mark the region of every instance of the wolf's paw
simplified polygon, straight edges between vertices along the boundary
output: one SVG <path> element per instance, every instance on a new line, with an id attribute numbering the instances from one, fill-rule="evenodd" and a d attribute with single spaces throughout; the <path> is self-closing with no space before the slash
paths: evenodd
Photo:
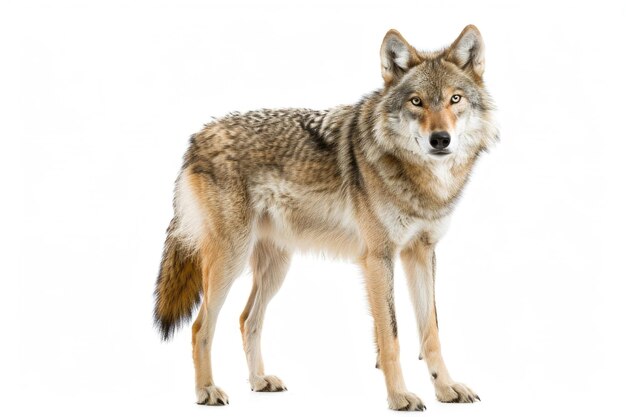
<path id="1" fill-rule="evenodd" d="M 229 402 L 228 397 L 224 391 L 214 385 L 210 385 L 197 390 L 197 404 L 202 405 L 215 405 L 222 406 L 230 403 Z"/>
<path id="2" fill-rule="evenodd" d="M 250 382 L 252 390 L 258 392 L 275 392 L 286 391 L 287 389 L 285 385 L 278 377 L 270 375 L 263 376 L 255 376 L 250 378 Z"/>
<path id="3" fill-rule="evenodd" d="M 452 383 L 447 385 L 436 385 L 435 387 L 437 399 L 441 402 L 448 403 L 472 403 L 476 401 L 480 401 L 480 397 L 464 384 L 456 383 Z"/>
<path id="4" fill-rule="evenodd" d="M 389 408 L 394 410 L 403 411 L 422 411 L 426 410 L 426 407 L 421 400 L 421 399 L 414 394 L 409 392 L 398 392 L 389 395 L 388 400 Z"/>

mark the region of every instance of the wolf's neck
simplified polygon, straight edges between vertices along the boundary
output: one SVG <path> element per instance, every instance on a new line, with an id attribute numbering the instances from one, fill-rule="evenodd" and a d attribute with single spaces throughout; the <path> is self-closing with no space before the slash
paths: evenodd
<path id="1" fill-rule="evenodd" d="M 408 193 L 412 198 L 417 207 L 423 208 L 426 212 L 438 217 L 450 213 L 468 181 L 471 171 L 477 159 L 478 154 L 461 161 L 450 160 L 446 161 L 436 161 L 425 164 L 399 162 L 408 181 L 412 186 Z"/>
<path id="2" fill-rule="evenodd" d="M 476 158 L 472 158 L 462 163 L 453 163 L 452 161 L 440 162 L 433 164 L 410 163 L 390 154 L 382 154 L 379 159 L 363 161 L 361 165 L 363 176 L 373 189 L 383 194 L 386 201 L 392 202 L 408 215 L 430 219 L 441 218 L 451 213 L 468 179 Z"/>

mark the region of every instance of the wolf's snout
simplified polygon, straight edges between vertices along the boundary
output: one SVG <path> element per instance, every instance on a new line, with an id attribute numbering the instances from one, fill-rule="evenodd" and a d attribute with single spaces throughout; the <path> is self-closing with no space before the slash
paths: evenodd
<path id="1" fill-rule="evenodd" d="M 430 137 L 430 145 L 436 150 L 442 150 L 446 148 L 450 145 L 451 139 L 450 134 L 445 131 L 438 131 L 432 133 Z"/>

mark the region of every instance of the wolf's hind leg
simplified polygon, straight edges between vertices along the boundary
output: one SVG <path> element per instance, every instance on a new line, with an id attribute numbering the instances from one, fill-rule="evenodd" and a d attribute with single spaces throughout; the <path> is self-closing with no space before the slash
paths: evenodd
<path id="1" fill-rule="evenodd" d="M 224 405 L 228 404 L 228 397 L 225 392 L 214 384 L 212 375 L 210 346 L 213 338 L 216 318 L 216 299 L 209 303 L 211 307 L 206 302 L 203 302 L 197 317 L 192 327 L 192 339 L 193 355 L 196 378 L 196 387 L 197 403 L 203 405 Z"/>
<path id="2" fill-rule="evenodd" d="M 197 318 L 192 327 L 192 335 L 193 355 L 196 377 L 196 391 L 198 404 L 211 405 L 224 405 L 228 403 L 228 398 L 224 391 L 214 385 L 211 362 L 211 348 L 218 315 L 233 282 L 244 268 L 249 245 L 242 237 L 236 244 L 228 244 L 218 239 L 206 245 L 202 252 L 203 283 L 204 299 Z"/>
<path id="3" fill-rule="evenodd" d="M 435 301 L 434 285 L 435 259 L 434 247 L 417 240 L 413 245 L 402 251 L 401 256 L 407 279 L 409 289 L 416 316 L 421 337 L 421 356 L 427 364 L 432 381 L 434 385 L 437 399 L 442 402 L 460 402 L 464 403 L 473 402 L 481 399 L 470 388 L 463 384 L 455 382 L 450 376 L 443 360 L 438 332 L 438 325 Z"/>
<path id="4" fill-rule="evenodd" d="M 253 287 L 249 299 L 240 319 L 243 342 L 249 369 L 249 380 L 252 390 L 256 391 L 273 392 L 286 390 L 285 386 L 279 378 L 269 375 L 265 375 L 260 343 L 263 320 L 268 303 L 280 288 L 287 273 L 291 257 L 290 253 L 267 240 L 259 240 L 253 250 L 251 261 L 253 276 Z"/>

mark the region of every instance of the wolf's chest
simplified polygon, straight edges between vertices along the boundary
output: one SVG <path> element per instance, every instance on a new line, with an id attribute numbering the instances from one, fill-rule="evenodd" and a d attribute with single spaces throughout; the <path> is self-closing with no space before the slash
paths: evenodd
<path id="1" fill-rule="evenodd" d="M 433 243 L 437 242 L 446 232 L 449 226 L 450 216 L 434 220 L 429 220 L 408 215 L 393 205 L 390 204 L 377 208 L 377 214 L 390 239 L 400 248 L 405 246 L 418 236 L 424 238 Z"/>

